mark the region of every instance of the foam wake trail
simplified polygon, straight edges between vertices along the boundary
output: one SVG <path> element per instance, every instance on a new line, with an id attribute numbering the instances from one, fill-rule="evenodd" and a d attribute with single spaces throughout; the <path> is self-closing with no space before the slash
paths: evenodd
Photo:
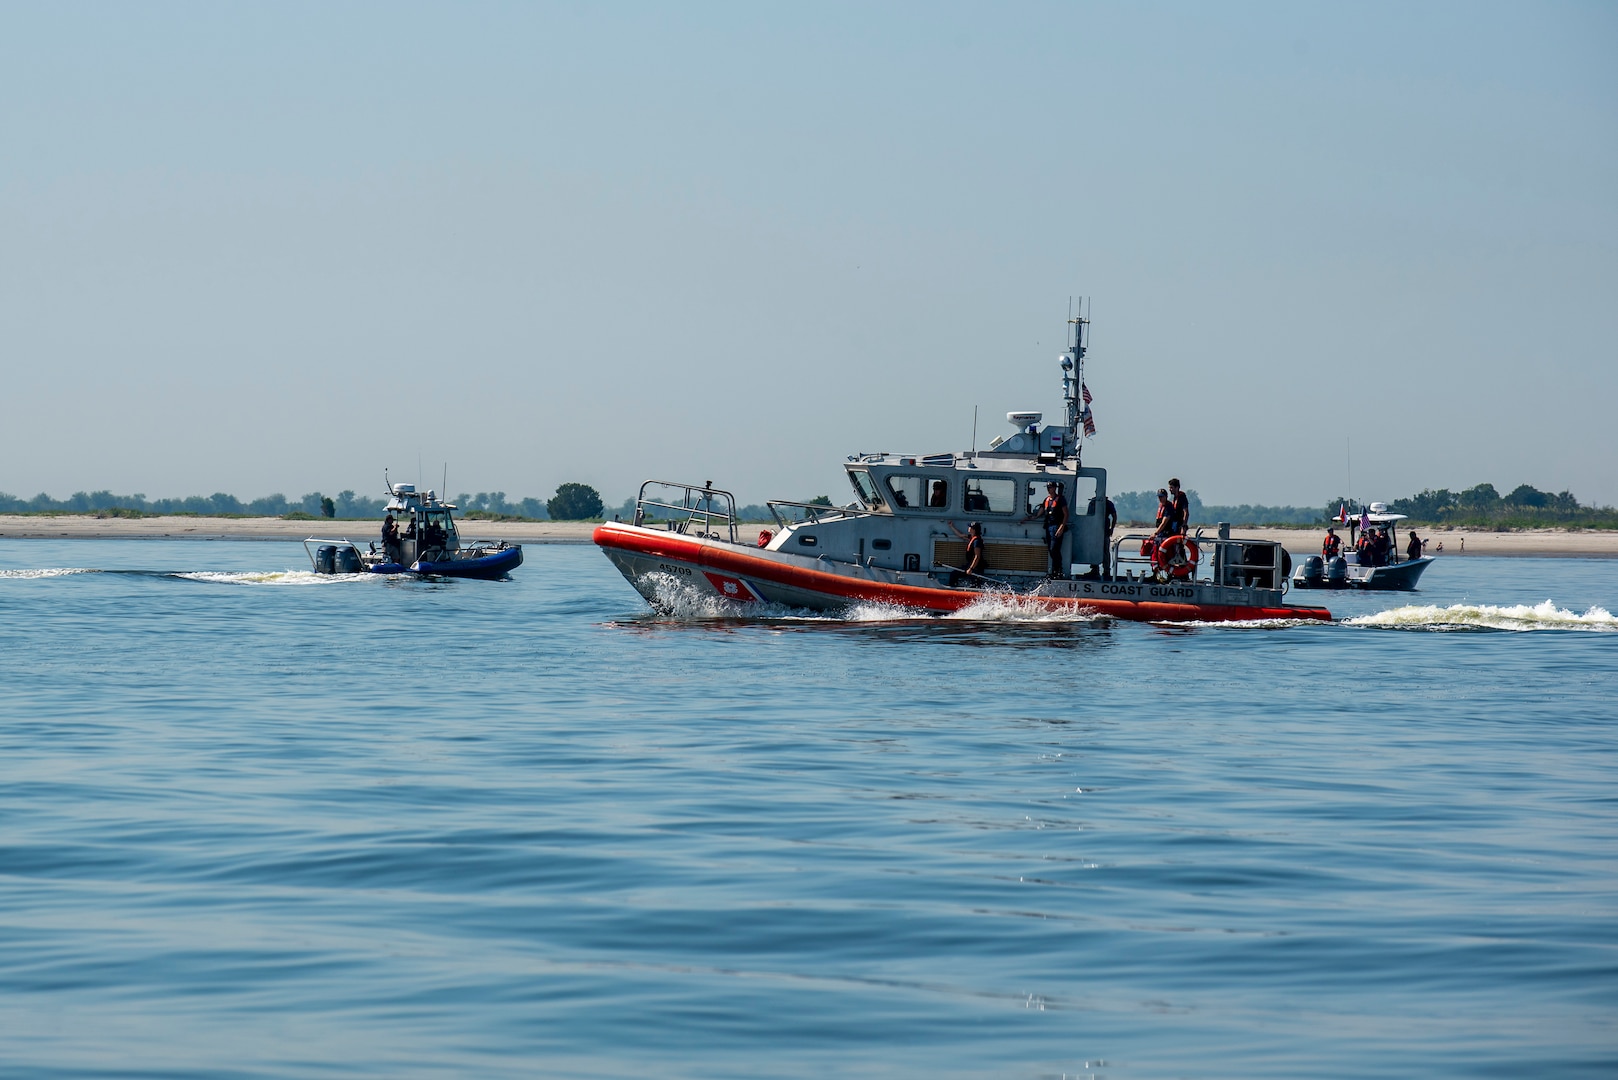
<path id="1" fill-rule="evenodd" d="M 316 574 L 310 571 L 287 570 L 272 572 L 223 572 L 203 571 L 174 573 L 172 577 L 217 584 L 263 585 L 323 585 L 374 579 L 381 580 L 383 576 L 365 573 L 342 575 Z"/>
<path id="2" fill-rule="evenodd" d="M 749 619 L 789 621 L 875 623 L 940 619 L 966 621 L 1062 623 L 1087 622 L 1104 617 L 1074 608 L 1051 610 L 1034 599 L 1012 595 L 986 595 L 959 611 L 942 616 L 908 607 L 875 601 L 856 601 L 833 613 L 766 603 L 743 603 L 698 590 L 673 575 L 658 573 L 644 575 L 639 582 L 650 589 L 649 601 L 660 614 L 677 619 Z"/>
<path id="3" fill-rule="evenodd" d="M 101 571 L 85 568 L 42 568 L 38 569 L 14 569 L 0 570 L 0 579 L 23 580 L 34 580 L 81 574 L 96 573 Z"/>
<path id="4" fill-rule="evenodd" d="M 799 610 L 772 604 L 738 602 L 693 588 L 672 574 L 651 573 L 640 576 L 637 585 L 651 589 L 647 600 L 660 615 L 679 620 L 785 618 L 804 614 Z"/>
<path id="5" fill-rule="evenodd" d="M 1277 619 L 1233 620 L 1208 621 L 1195 620 L 1155 623 L 1160 626 L 1171 626 L 1175 628 L 1190 628 L 1223 630 L 1280 629 L 1299 627 L 1315 627 L 1331 625 L 1327 622 L 1316 619 L 1275 618 Z"/>
<path id="6" fill-rule="evenodd" d="M 944 617 L 955 620 L 1027 623 L 1074 623 L 1104 620 L 1108 617 L 1082 608 L 1068 606 L 1050 607 L 1033 598 L 1008 593 L 1004 594 L 985 594 L 966 607 Z"/>
<path id="7" fill-rule="evenodd" d="M 1344 620 L 1349 625 L 1388 628 L 1430 630 L 1486 629 L 1512 631 L 1570 630 L 1575 631 L 1618 632 L 1618 620 L 1604 608 L 1592 607 L 1582 614 L 1559 608 L 1549 599 L 1539 604 L 1507 606 L 1460 604 L 1443 607 L 1427 605 L 1410 605 Z"/>

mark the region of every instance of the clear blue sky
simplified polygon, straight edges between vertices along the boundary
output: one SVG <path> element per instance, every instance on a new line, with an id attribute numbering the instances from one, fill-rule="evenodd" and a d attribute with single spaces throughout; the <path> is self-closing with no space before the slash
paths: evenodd
<path id="1" fill-rule="evenodd" d="M 1110 468 L 1114 490 L 1154 487 L 1174 473 L 1208 500 L 1317 503 L 1343 492 L 1351 438 L 1353 494 L 1384 499 L 1428 487 L 1526 483 L 1618 503 L 1618 6 L 1546 4 L 797 5 L 189 4 L 0 6 L 0 366 L 5 374 L 0 489 L 20 495 L 102 488 L 162 495 L 378 490 L 384 465 L 399 479 L 449 468 L 450 489 L 545 496 L 564 480 L 591 482 L 616 503 L 646 475 L 716 481 L 749 500 L 845 492 L 837 462 L 853 451 L 964 449 L 978 404 L 982 444 L 1012 408 L 1058 409 L 1056 370 L 1070 294 L 1095 298 L 1091 385 L 1100 432 L 1086 460 Z"/>

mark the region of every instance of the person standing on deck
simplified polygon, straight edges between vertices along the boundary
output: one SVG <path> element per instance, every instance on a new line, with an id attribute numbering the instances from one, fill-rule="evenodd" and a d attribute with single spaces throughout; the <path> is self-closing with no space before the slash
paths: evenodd
<path id="1" fill-rule="evenodd" d="M 1104 547 L 1104 561 L 1098 569 L 1110 579 L 1111 573 L 1111 558 L 1113 535 L 1118 519 L 1116 507 L 1109 496 L 1104 501 L 1104 532 L 1105 536 Z M 1086 516 L 1093 515 L 1096 511 L 1096 499 L 1093 495 L 1088 502 Z"/>
<path id="2" fill-rule="evenodd" d="M 1412 529 L 1409 533 L 1409 543 L 1407 549 L 1407 559 L 1413 561 L 1422 557 L 1423 551 L 1423 545 L 1416 532 Z"/>
<path id="3" fill-rule="evenodd" d="M 1069 523 L 1069 510 L 1067 500 L 1058 482 L 1050 480 L 1047 484 L 1047 495 L 1038 512 L 1023 520 L 1030 521 L 1036 516 L 1042 516 L 1050 565 L 1049 575 L 1054 578 L 1062 578 L 1066 576 L 1062 550 Z"/>
<path id="4" fill-rule="evenodd" d="M 1175 517 L 1175 534 L 1184 535 L 1189 527 L 1189 498 L 1180 486 L 1180 481 L 1176 478 L 1171 478 L 1168 483 L 1168 490 L 1171 504 Z"/>
<path id="5" fill-rule="evenodd" d="M 386 559 L 390 563 L 399 563 L 401 559 L 401 554 L 398 529 L 396 521 L 391 511 L 386 514 L 381 530 L 381 535 Z"/>
<path id="6" fill-rule="evenodd" d="M 950 577 L 950 587 L 958 587 L 965 579 L 972 579 L 978 582 L 983 580 L 982 573 L 986 565 L 981 522 L 974 521 L 970 523 L 965 537 L 966 541 L 963 570 L 952 570 Z M 962 535 L 952 522 L 945 522 L 958 537 Z"/>
<path id="7" fill-rule="evenodd" d="M 1342 542 L 1335 532 L 1335 527 L 1329 527 L 1327 535 L 1322 546 L 1322 558 L 1328 560 L 1340 556 L 1342 549 Z"/>

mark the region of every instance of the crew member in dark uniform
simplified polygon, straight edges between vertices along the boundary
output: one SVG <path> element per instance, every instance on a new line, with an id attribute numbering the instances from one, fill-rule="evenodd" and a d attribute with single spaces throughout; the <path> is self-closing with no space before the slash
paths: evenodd
<path id="1" fill-rule="evenodd" d="M 966 545 L 964 559 L 964 569 L 952 571 L 950 578 L 950 587 L 957 587 L 964 582 L 982 581 L 982 572 L 986 565 L 981 522 L 970 522 L 966 535 Z M 958 536 L 963 534 L 950 521 L 949 526 Z"/>
<path id="2" fill-rule="evenodd" d="M 1047 495 L 1036 516 L 1042 516 L 1048 553 L 1050 561 L 1050 577 L 1063 579 L 1066 575 L 1062 550 L 1065 537 L 1070 521 L 1070 515 L 1067 500 L 1058 481 L 1049 481 L 1047 485 Z M 1032 520 L 1032 516 L 1024 520 Z"/>
<path id="3" fill-rule="evenodd" d="M 1422 542 L 1418 537 L 1416 531 L 1412 530 L 1409 533 L 1409 543 L 1407 549 L 1407 558 L 1412 561 L 1419 559 L 1423 556 Z"/>
<path id="4" fill-rule="evenodd" d="M 1189 500 L 1185 492 L 1181 489 L 1179 479 L 1171 478 L 1168 483 L 1168 490 L 1171 504 L 1175 518 L 1175 532 L 1169 535 L 1184 535 L 1189 527 Z"/>
<path id="5" fill-rule="evenodd" d="M 1327 535 L 1322 546 L 1322 558 L 1328 560 L 1340 556 L 1342 549 L 1342 542 L 1335 532 L 1335 527 L 1329 527 Z"/>
<path id="6" fill-rule="evenodd" d="M 399 533 L 396 521 L 390 510 L 385 517 L 381 530 L 381 534 L 386 560 L 391 563 L 401 563 L 401 553 Z"/>
<path id="7" fill-rule="evenodd" d="M 1108 496 L 1105 500 L 1104 510 L 1105 514 L 1104 525 L 1105 538 L 1104 547 L 1104 562 L 1098 570 L 1106 576 L 1111 577 L 1110 563 L 1112 548 L 1112 538 L 1117 522 L 1117 512 L 1114 502 Z M 1089 500 L 1087 507 L 1086 516 L 1094 515 L 1096 508 L 1096 497 L 1092 496 Z"/>

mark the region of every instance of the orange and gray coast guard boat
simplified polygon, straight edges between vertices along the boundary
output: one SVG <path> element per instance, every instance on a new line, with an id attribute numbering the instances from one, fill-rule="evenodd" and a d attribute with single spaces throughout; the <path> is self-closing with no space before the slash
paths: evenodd
<path id="1" fill-rule="evenodd" d="M 760 603 L 833 611 L 872 601 L 927 613 L 953 613 L 987 600 L 1008 598 L 1038 608 L 1091 612 L 1122 619 L 1166 622 L 1331 619 L 1329 610 L 1285 603 L 1290 560 L 1279 543 L 1232 538 L 1225 524 L 1212 536 L 1175 537 L 1158 546 L 1140 533 L 1113 539 L 1106 530 L 1106 471 L 1082 466 L 1082 438 L 1094 432 L 1081 399 L 1088 319 L 1072 318 L 1073 342 L 1061 359 L 1066 425 L 1040 425 L 1040 413 L 1010 413 L 1016 434 L 995 440 L 987 450 L 917 456 L 887 453 L 854 454 L 842 465 L 856 498 L 844 507 L 771 501 L 776 528 L 757 531 L 738 522 L 733 494 L 705 484 L 649 480 L 640 489 L 632 523 L 603 523 L 594 532 L 594 542 L 653 606 L 667 605 L 672 589 L 690 590 L 743 604 Z M 1054 568 L 1039 515 L 1049 482 L 1058 483 L 1070 509 L 1070 526 L 1059 542 Z M 985 550 L 981 576 L 966 574 L 966 527 L 980 522 Z"/>

